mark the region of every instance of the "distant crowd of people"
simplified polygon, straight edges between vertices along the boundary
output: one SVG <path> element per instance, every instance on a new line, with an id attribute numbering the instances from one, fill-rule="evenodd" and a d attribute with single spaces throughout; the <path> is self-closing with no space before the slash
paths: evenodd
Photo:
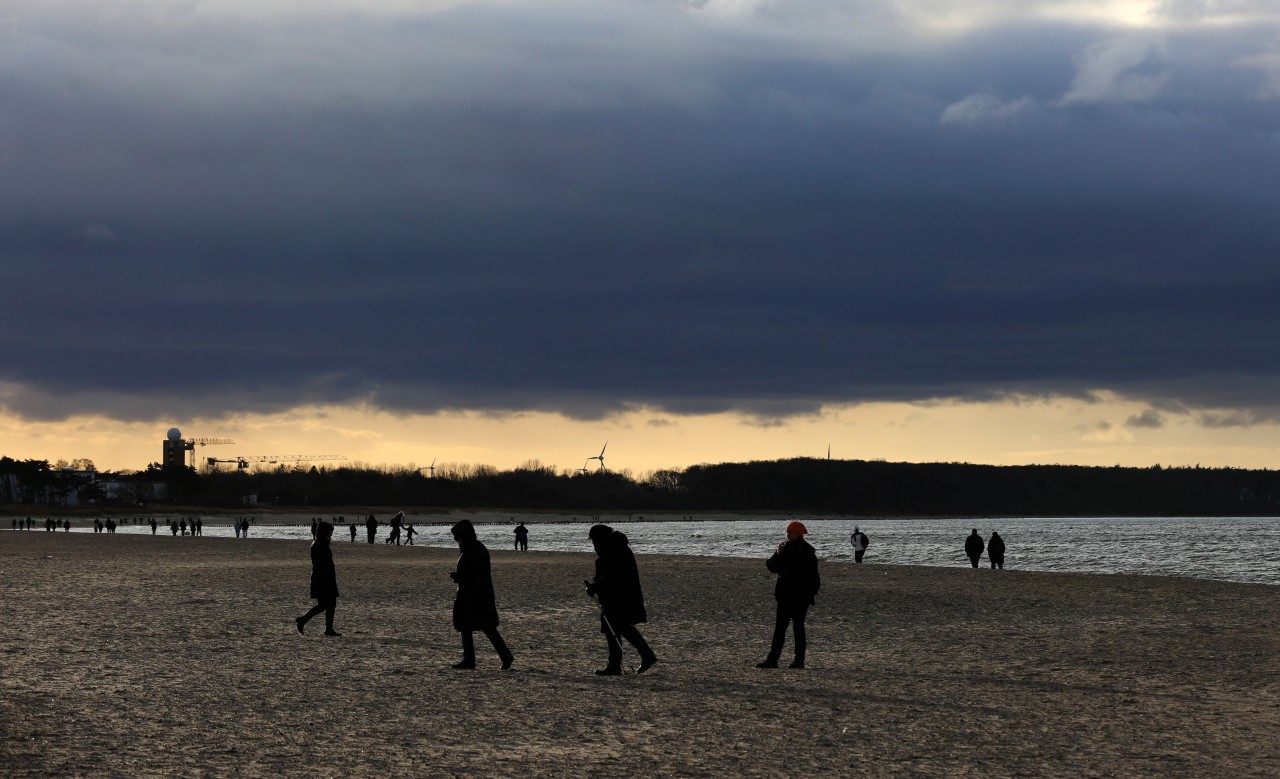
<path id="1" fill-rule="evenodd" d="M 92 522 L 93 533 L 115 533 L 119 524 L 139 524 L 149 525 L 152 535 L 157 535 L 159 525 L 156 518 L 123 518 L 119 523 L 114 519 L 109 517 L 104 519 L 96 518 Z M 170 519 L 168 528 L 173 536 L 203 536 L 204 523 L 200 517 Z M 72 527 L 70 519 L 45 518 L 44 523 L 45 531 L 56 531 L 60 529 L 68 533 Z M 234 522 L 234 529 L 236 537 L 248 538 L 251 518 L 237 517 Z M 11 530 L 31 530 L 36 522 L 29 516 L 25 518 L 11 518 Z"/>
<path id="2" fill-rule="evenodd" d="M 988 539 L 984 540 L 975 527 L 964 541 L 963 550 L 973 568 L 978 568 L 983 554 L 987 555 L 991 569 L 1004 570 L 1005 542 L 998 532 L 993 531 Z M 414 537 L 420 534 L 413 524 L 406 522 L 404 511 L 395 514 L 387 523 L 391 531 L 383 543 L 398 545 L 415 545 Z M 197 516 L 189 519 L 185 517 L 170 520 L 169 529 L 172 536 L 203 536 L 203 520 Z M 850 537 L 855 563 L 862 564 L 870 543 L 870 538 L 856 525 Z M 513 548 L 517 551 L 529 551 L 529 530 L 521 521 L 513 529 Z M 376 544 L 378 530 L 383 524 L 371 513 L 364 521 L 367 543 Z M 236 538 L 248 539 L 251 525 L 251 517 L 235 517 L 233 527 Z M 46 531 L 62 530 L 68 533 L 71 528 L 70 519 L 45 518 L 44 523 Z M 93 520 L 94 533 L 114 533 L 118 525 L 112 518 Z M 29 516 L 25 518 L 11 517 L 11 530 L 32 530 L 35 521 Z M 330 525 L 347 524 L 351 543 L 357 541 L 358 527 L 356 522 L 347 523 L 346 517 L 334 517 Z M 157 519 L 125 518 L 124 523 L 148 522 L 153 535 L 157 534 Z M 320 517 L 312 517 L 311 522 L 311 536 L 316 539 L 320 525 L 326 524 Z"/>

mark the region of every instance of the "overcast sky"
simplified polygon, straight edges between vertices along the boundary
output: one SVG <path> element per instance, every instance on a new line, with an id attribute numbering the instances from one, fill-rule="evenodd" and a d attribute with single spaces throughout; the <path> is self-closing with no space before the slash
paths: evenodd
<path id="1" fill-rule="evenodd" d="M 1280 9 L 1270 0 L 1071 0 L 596 0 L 576 2 L 5 0 L 0 18 L 0 408 L 12 419 L 53 424 L 80 415 L 156 425 L 316 406 L 364 408 L 396 414 L 546 412 L 588 421 L 643 407 L 672 421 L 735 411 L 762 423 L 858 404 L 1111 396 L 1138 405 L 1124 424 L 1141 431 L 1183 420 L 1207 429 L 1276 424 L 1280 406 Z"/>

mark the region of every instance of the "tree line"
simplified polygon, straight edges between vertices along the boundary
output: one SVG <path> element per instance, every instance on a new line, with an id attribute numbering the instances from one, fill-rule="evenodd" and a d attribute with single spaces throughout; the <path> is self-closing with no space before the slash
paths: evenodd
<path id="1" fill-rule="evenodd" d="M 260 505 L 283 507 L 327 506 L 498 508 L 553 511 L 762 512 L 799 512 L 861 516 L 1203 516 L 1272 515 L 1280 511 L 1280 472 L 1262 469 L 1179 467 L 1104 467 L 1053 465 L 1000 466 L 963 463 L 912 463 L 804 458 L 700 465 L 650 472 L 636 479 L 629 471 L 567 472 L 533 461 L 507 471 L 481 465 L 446 465 L 429 475 L 414 467 L 292 467 L 200 473 L 186 468 L 167 473 L 154 463 L 144 471 L 99 474 L 57 469 L 44 460 L 17 460 L 0 457 L 0 490 L 8 486 L 7 502 L 40 502 L 38 496 L 73 488 L 83 490 L 81 504 L 109 505 L 147 493 L 143 489 L 105 492 L 100 485 L 108 480 L 129 485 L 165 481 L 164 503 L 216 507 L 243 506 L 249 495 Z"/>

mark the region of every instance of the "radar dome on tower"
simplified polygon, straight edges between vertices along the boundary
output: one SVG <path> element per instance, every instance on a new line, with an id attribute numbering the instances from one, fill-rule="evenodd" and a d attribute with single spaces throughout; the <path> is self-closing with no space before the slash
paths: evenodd
<path id="1" fill-rule="evenodd" d="M 167 436 L 168 440 L 172 441 L 176 441 L 181 439 L 181 431 L 176 427 L 171 427 L 167 432 Z"/>

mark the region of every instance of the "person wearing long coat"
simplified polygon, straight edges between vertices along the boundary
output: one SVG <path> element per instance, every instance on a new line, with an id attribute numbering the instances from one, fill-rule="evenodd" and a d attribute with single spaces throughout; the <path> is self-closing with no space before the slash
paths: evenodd
<path id="1" fill-rule="evenodd" d="M 976 527 L 967 538 L 964 545 L 965 553 L 969 557 L 972 567 L 976 569 L 979 565 L 979 561 L 984 549 L 985 544 Z"/>
<path id="2" fill-rule="evenodd" d="M 605 676 L 622 674 L 622 647 L 620 639 L 624 638 L 635 648 L 641 659 L 637 673 L 644 673 L 657 662 L 657 657 L 635 625 L 648 622 L 637 565 L 626 535 L 602 523 L 590 527 L 589 536 L 597 554 L 594 579 L 586 583 L 588 594 L 597 598 L 601 609 L 601 630 L 608 643 L 608 665 L 594 673 Z"/>
<path id="3" fill-rule="evenodd" d="M 450 574 L 458 586 L 453 607 L 453 626 L 461 635 L 463 655 L 460 662 L 453 665 L 453 669 L 474 669 L 476 665 L 473 631 L 483 631 L 500 657 L 504 671 L 512 666 L 514 657 L 498 630 L 499 620 L 491 574 L 490 556 L 485 545 L 478 540 L 473 524 L 465 519 L 452 526 L 451 532 L 461 551 L 455 571 Z"/>
<path id="4" fill-rule="evenodd" d="M 321 612 L 325 612 L 326 636 L 341 636 L 333 627 L 336 604 L 339 593 L 336 577 L 336 572 L 330 542 L 334 529 L 333 525 L 327 522 L 320 522 L 310 550 L 312 565 L 310 584 L 310 595 L 317 600 L 317 605 L 304 615 L 296 618 L 296 625 L 299 633 L 304 633 L 304 627 L 309 620 Z"/>
<path id="5" fill-rule="evenodd" d="M 1003 566 L 1005 550 L 1005 544 L 1003 538 L 994 530 L 986 546 L 991 568 L 1003 570 Z"/>
<path id="6" fill-rule="evenodd" d="M 792 521 L 786 526 L 786 539 L 766 561 L 767 570 L 778 575 L 774 590 L 776 605 L 775 625 L 769 653 L 765 661 L 757 664 L 757 668 L 777 668 L 784 645 L 788 624 L 792 627 L 794 643 L 794 658 L 789 668 L 801 669 L 805 667 L 807 644 L 805 620 L 809 607 L 813 605 L 821 584 L 815 549 L 804 539 L 808 529 L 800 521 Z"/>

